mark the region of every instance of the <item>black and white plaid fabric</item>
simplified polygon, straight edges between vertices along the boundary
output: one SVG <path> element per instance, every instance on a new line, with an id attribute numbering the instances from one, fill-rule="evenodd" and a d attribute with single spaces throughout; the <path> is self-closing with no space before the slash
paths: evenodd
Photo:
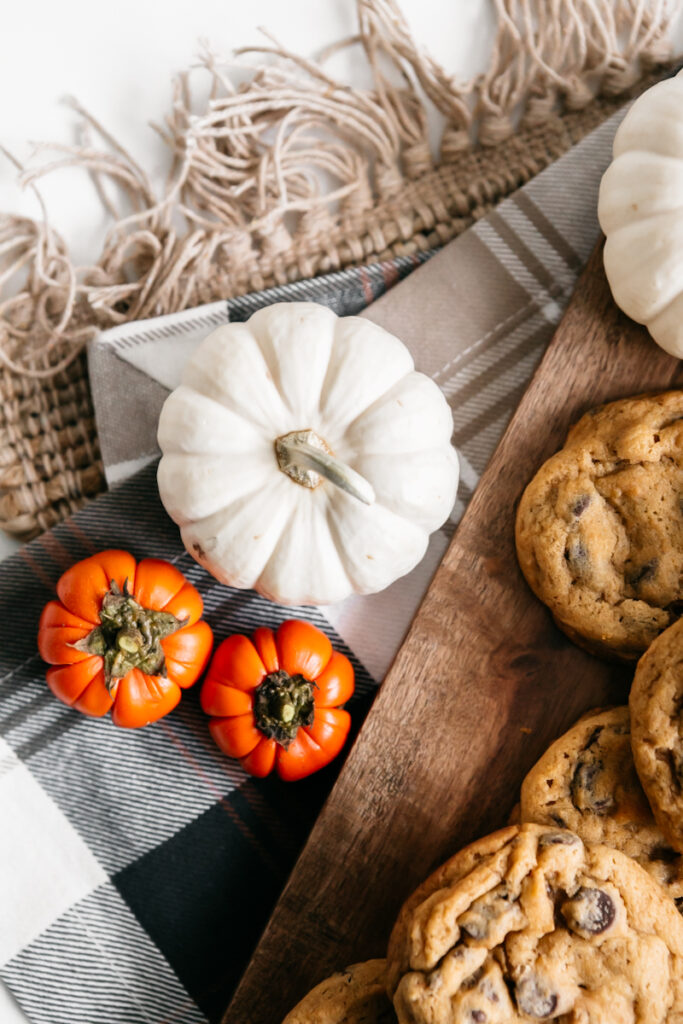
<path id="1" fill-rule="evenodd" d="M 419 302 L 421 281 L 442 298 L 429 307 L 428 318 L 438 329 L 438 344 L 419 351 L 418 367 L 433 375 L 452 404 L 462 474 L 459 500 L 452 518 L 431 549 L 431 562 L 383 594 L 329 609 L 282 609 L 253 594 L 220 586 L 185 554 L 176 528 L 162 509 L 155 486 L 154 431 L 146 435 L 135 417 L 150 386 L 143 371 L 145 344 L 157 344 L 157 355 L 187 332 L 187 313 L 144 325 L 131 325 L 92 353 L 94 390 L 106 467 L 119 466 L 122 479 L 139 456 L 144 468 L 0 565 L 0 974 L 31 1021 L 41 1024 L 190 1024 L 219 1019 L 342 762 L 298 784 L 252 779 L 213 746 L 195 687 L 168 718 L 139 732 L 116 729 L 108 719 L 88 719 L 58 703 L 47 689 L 36 645 L 37 620 L 61 573 L 75 561 L 105 547 L 171 560 L 199 588 L 216 640 L 297 615 L 318 624 L 356 665 L 357 691 L 349 707 L 357 730 L 454 526 L 557 321 L 596 236 L 595 199 L 600 175 L 609 158 L 614 119 L 444 250 L 367 313 L 400 335 L 401 301 Z M 260 304 L 284 297 L 324 301 L 341 313 L 356 312 L 417 261 L 407 260 L 351 271 L 231 303 L 229 317 L 243 319 Z M 110 370 L 116 364 L 126 388 L 113 389 Z M 225 321 L 229 308 L 209 310 Z M 449 294 L 452 280 L 460 282 L 460 293 Z"/>
<path id="2" fill-rule="evenodd" d="M 348 706 L 357 727 L 369 705 L 374 682 L 316 609 L 282 609 L 253 593 L 239 593 L 216 583 L 186 554 L 156 495 L 153 465 L 86 508 L 71 520 L 38 539 L 3 565 L 0 581 L 0 614 L 3 624 L 0 738 L 1 908 L 0 973 L 32 1021 L 122 1024 L 181 1024 L 218 1019 L 339 768 L 340 762 L 306 781 L 288 786 L 275 778 L 255 782 L 214 746 L 198 703 L 198 688 L 188 691 L 176 712 L 156 725 L 139 731 L 116 729 L 108 719 L 87 719 L 56 701 L 44 683 L 43 668 L 35 647 L 37 619 L 42 605 L 53 596 L 57 578 L 73 562 L 109 546 L 172 561 L 200 591 L 217 643 L 229 634 L 278 623 L 293 614 L 318 624 L 354 662 L 358 691 Z"/>

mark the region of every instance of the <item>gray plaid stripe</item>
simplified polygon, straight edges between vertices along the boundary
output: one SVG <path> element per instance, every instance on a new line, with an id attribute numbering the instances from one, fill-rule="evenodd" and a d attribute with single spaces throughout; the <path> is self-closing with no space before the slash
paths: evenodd
<path id="1" fill-rule="evenodd" d="M 492 339 L 488 346 L 483 348 L 444 385 L 443 390 L 453 407 L 456 429 L 467 424 L 471 415 L 478 414 L 484 409 L 497 406 L 505 399 L 510 380 L 514 383 L 527 378 L 526 367 L 520 368 L 519 363 L 528 353 L 543 349 L 554 326 L 545 313 L 534 310 L 502 341 Z"/>
<path id="2" fill-rule="evenodd" d="M 479 344 L 435 375 L 454 412 L 454 442 L 478 474 L 483 471 L 549 340 L 571 293 L 581 261 L 571 244 L 555 230 L 523 191 L 505 202 L 495 211 L 472 229 L 516 283 L 522 286 L 529 298 L 526 305 L 513 312 Z"/>
<path id="3" fill-rule="evenodd" d="M 517 215 L 512 207 L 517 207 L 519 211 L 535 229 L 538 245 L 534 250 L 544 254 L 543 238 L 550 247 L 549 260 L 555 270 L 555 276 L 560 277 L 563 272 L 563 265 L 571 270 L 573 275 L 578 274 L 582 267 L 583 261 L 573 246 L 564 235 L 559 232 L 545 214 L 534 202 L 529 194 L 523 189 L 509 198 L 511 202 L 507 215 L 510 222 L 514 228 Z"/>
<path id="4" fill-rule="evenodd" d="M 33 752 L 48 743 L 51 737 L 66 733 L 75 723 L 74 715 L 68 708 L 56 701 L 45 684 L 42 663 L 39 658 L 31 658 L 4 684 L 0 700 L 0 733 L 23 760 L 30 757 Z"/>
<path id="5" fill-rule="evenodd" d="M 407 257 L 397 257 L 389 262 L 368 265 L 361 268 L 350 268 L 316 278 L 273 287 L 260 292 L 228 300 L 230 320 L 245 320 L 260 308 L 278 301 L 311 301 L 322 302 L 341 315 L 352 315 L 361 311 L 368 305 L 368 296 L 364 286 L 364 280 L 369 284 L 374 298 L 387 287 L 387 276 L 391 275 L 392 283 L 432 257 L 438 250 L 432 249 Z"/>
<path id="6" fill-rule="evenodd" d="M 454 412 L 454 442 L 478 473 L 482 473 L 515 407 L 544 351 L 555 325 L 542 312 L 535 312 L 507 337 L 479 351 L 476 356 L 442 387 Z"/>

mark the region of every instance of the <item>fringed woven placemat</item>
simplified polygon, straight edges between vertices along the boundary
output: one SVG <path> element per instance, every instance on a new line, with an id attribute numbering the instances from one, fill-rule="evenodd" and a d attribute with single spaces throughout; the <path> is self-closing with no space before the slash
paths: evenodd
<path id="1" fill-rule="evenodd" d="M 562 154 L 622 104 L 665 73 L 670 6 L 663 0 L 497 0 L 498 28 L 489 72 L 461 86 L 415 44 L 395 0 L 358 0 L 359 34 L 341 45 L 362 45 L 373 76 L 373 89 L 356 91 L 333 79 L 320 63 L 309 62 L 273 43 L 256 51 L 267 63 L 237 87 L 215 54 L 203 53 L 198 70 L 181 74 L 175 82 L 173 107 L 160 130 L 173 156 L 165 195 L 157 197 L 144 171 L 90 114 L 74 103 L 83 120 L 83 146 L 43 146 L 29 166 L 17 165 L 20 181 L 39 195 L 37 181 L 45 174 L 74 163 L 86 169 L 113 220 L 96 263 L 75 269 L 65 244 L 47 222 L 5 215 L 0 220 L 0 438 L 0 527 L 21 538 L 35 536 L 77 508 L 104 487 L 82 347 L 97 330 L 357 265 L 440 247 Z M 440 152 L 434 157 L 428 144 L 426 109 L 430 103 L 444 118 Z M 193 74 L 210 76 L 210 99 L 198 108 L 192 96 Z M 110 184 L 114 183 L 124 199 L 115 205 Z"/>

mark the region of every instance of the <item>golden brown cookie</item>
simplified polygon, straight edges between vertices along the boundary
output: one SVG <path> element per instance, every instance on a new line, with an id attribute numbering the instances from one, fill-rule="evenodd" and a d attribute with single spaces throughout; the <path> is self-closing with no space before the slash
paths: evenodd
<path id="1" fill-rule="evenodd" d="M 585 415 L 570 431 L 564 448 L 545 463 L 522 494 L 516 521 L 517 554 L 521 568 L 534 593 L 549 607 L 559 627 L 579 644 L 594 652 L 625 659 L 637 658 L 680 613 L 683 587 L 683 391 L 672 391 L 659 395 L 640 396 L 613 402 Z"/>
<path id="2" fill-rule="evenodd" d="M 683 852 L 683 618 L 661 634 L 639 661 L 632 686 L 629 702 L 631 717 L 632 748 L 636 768 L 658 824 L 669 842 L 676 849 Z"/>
<path id="3" fill-rule="evenodd" d="M 377 959 L 353 965 L 321 982 L 287 1015 L 282 1024 L 394 1024 L 396 1017 L 386 993 L 385 959 Z"/>
<path id="4" fill-rule="evenodd" d="M 509 827 L 466 848 L 441 867 L 411 897 L 400 914 L 389 944 L 387 977 L 399 1024 L 500 1024 L 554 1019 L 586 1024 L 679 1024 L 683 1019 L 683 919 L 657 883 L 634 860 L 606 846 L 585 844 L 570 831 L 525 824 Z"/>
<path id="5" fill-rule="evenodd" d="M 634 859 L 661 883 L 683 912 L 683 858 L 668 844 L 656 822 L 636 772 L 631 749 L 629 707 L 618 707 L 585 715 L 567 732 L 552 744 L 526 776 L 521 789 L 521 820 L 570 829 L 585 842 L 600 843 L 616 848 Z"/>

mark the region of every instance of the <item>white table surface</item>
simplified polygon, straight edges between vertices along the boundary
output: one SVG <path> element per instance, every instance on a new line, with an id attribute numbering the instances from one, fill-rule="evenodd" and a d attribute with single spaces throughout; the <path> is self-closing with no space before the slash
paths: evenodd
<path id="1" fill-rule="evenodd" d="M 32 3 L 15 4 L 0 36 L 0 93 L 4 98 L 0 120 L 0 142 L 22 160 L 27 154 L 26 140 L 76 142 L 76 115 L 58 101 L 72 94 L 91 110 L 152 174 L 154 182 L 163 182 L 167 154 L 148 122 L 162 119 L 170 100 L 171 74 L 191 64 L 203 37 L 216 52 L 227 55 L 235 47 L 264 41 L 257 28 L 264 25 L 287 47 L 310 56 L 327 44 L 355 33 L 355 0 L 215 0 L 167 0 L 162 4 L 144 0 L 120 0 L 112 6 L 85 0 L 36 0 Z M 448 70 L 464 80 L 486 67 L 495 25 L 488 0 L 400 0 L 415 36 Z M 41 185 L 53 225 L 64 234 L 78 263 L 95 256 L 104 223 L 99 201 L 81 173 L 67 171 Z M 35 198 L 18 190 L 12 166 L 0 156 L 0 209 L 37 216 Z M 356 47 L 335 57 L 328 68 L 352 84 L 367 84 L 367 73 Z M 0 1024 L 26 1024 L 26 1019 L 0 984 Z M 0 560 L 19 546 L 0 531 Z M 678 52 L 683 51 L 683 17 L 679 17 L 674 36 Z M 436 135 L 438 119 L 431 117 L 431 127 Z"/>

